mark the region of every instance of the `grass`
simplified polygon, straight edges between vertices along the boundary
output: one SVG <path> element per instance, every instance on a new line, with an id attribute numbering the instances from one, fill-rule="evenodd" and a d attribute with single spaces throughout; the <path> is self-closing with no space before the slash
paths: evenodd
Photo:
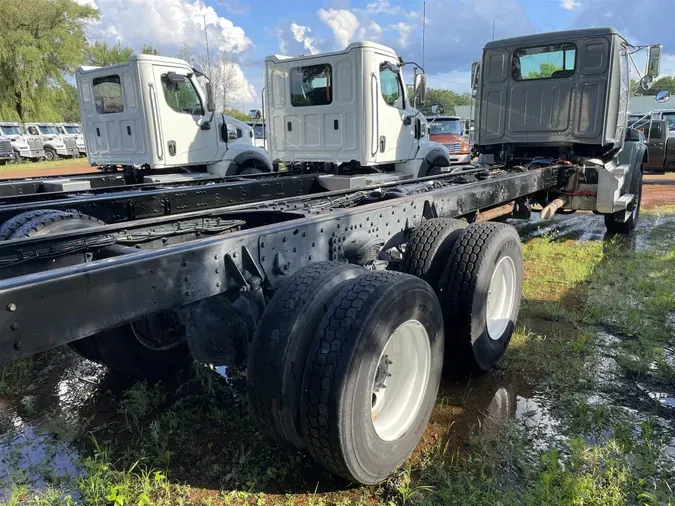
<path id="1" fill-rule="evenodd" d="M 24 161 L 18 164 L 8 164 L 0 166 L 0 174 L 4 171 L 13 171 L 24 170 L 28 171 L 50 169 L 57 169 L 61 168 L 65 169 L 80 168 L 84 168 L 89 167 L 86 156 L 82 158 L 74 159 L 62 159 L 54 161 L 42 161 L 38 162 Z"/>
<path id="2" fill-rule="evenodd" d="M 644 214 L 650 225 L 641 231 L 642 250 L 621 240 L 572 242 L 554 232 L 524 242 L 525 278 L 519 327 L 499 368 L 484 377 L 444 385 L 422 444 L 407 463 L 379 487 L 354 487 L 317 468 L 310 458 L 266 443 L 251 425 L 244 396 L 209 369 L 198 365 L 183 375 L 158 384 L 138 383 L 119 387 L 121 381 L 109 375 L 95 386 L 82 383 L 94 393 L 84 406 L 75 407 L 80 430 L 73 437 L 78 474 L 70 479 L 51 477 L 47 466 L 22 471 L 14 458 L 2 506 L 75 504 L 100 505 L 340 505 L 556 505 L 675 505 L 675 467 L 663 451 L 670 442 L 675 415 L 649 397 L 649 390 L 672 392 L 675 385 L 674 339 L 675 305 L 675 222 L 663 208 Z M 32 360 L 15 362 L 0 369 L 0 395 L 18 399 L 14 404 L 23 420 L 39 418 L 55 389 L 52 378 L 61 372 L 47 365 L 56 358 L 42 355 Z M 36 487 L 34 475 L 40 476 L 43 487 Z M 37 380 L 48 383 L 44 390 L 35 384 Z M 72 371 L 72 362 L 66 362 L 63 371 Z"/>

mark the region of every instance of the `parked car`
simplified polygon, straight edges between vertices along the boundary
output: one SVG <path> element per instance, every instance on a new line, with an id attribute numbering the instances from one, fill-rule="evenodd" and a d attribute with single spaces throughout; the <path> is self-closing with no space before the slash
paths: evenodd
<path id="1" fill-rule="evenodd" d="M 470 147 L 468 137 L 464 131 L 461 118 L 454 116 L 432 116 L 427 118 L 429 125 L 430 141 L 440 143 L 447 149 L 451 163 L 455 164 L 470 163 L 471 159 Z"/>
<path id="2" fill-rule="evenodd" d="M 643 132 L 646 138 L 648 151 L 648 159 L 645 165 L 645 170 L 657 171 L 670 170 L 675 170 L 675 133 L 670 128 L 669 122 L 665 119 L 661 120 L 655 119 L 651 120 L 647 119 L 634 124 L 634 128 Z"/>

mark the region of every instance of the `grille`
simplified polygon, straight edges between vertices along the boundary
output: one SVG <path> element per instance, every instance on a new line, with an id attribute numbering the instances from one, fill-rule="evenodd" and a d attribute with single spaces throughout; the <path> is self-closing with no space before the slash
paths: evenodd
<path id="1" fill-rule="evenodd" d="M 75 138 L 66 138 L 64 142 L 67 149 L 77 149 L 77 146 Z"/>
<path id="2" fill-rule="evenodd" d="M 2 140 L 4 141 L 0 141 L 0 154 L 11 154 L 12 152 L 11 143 L 10 141 L 6 141 Z"/>
<path id="3" fill-rule="evenodd" d="M 29 148 L 32 150 L 41 150 L 44 148 L 43 143 L 41 139 L 31 138 L 29 138 L 28 141 Z"/>
<path id="4" fill-rule="evenodd" d="M 461 143 L 453 143 L 449 144 L 445 144 L 445 146 L 448 150 L 449 153 L 457 153 L 461 151 Z"/>

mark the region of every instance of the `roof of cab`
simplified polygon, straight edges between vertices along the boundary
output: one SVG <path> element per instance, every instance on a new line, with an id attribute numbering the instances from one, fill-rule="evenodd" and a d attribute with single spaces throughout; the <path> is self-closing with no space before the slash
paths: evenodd
<path id="1" fill-rule="evenodd" d="M 550 43 L 555 41 L 576 38 L 609 35 L 616 35 L 622 38 L 624 37 L 615 29 L 610 27 L 600 27 L 596 28 L 589 28 L 541 33 L 492 41 L 485 44 L 485 49 L 504 47 L 508 47 L 516 45 L 525 45 L 543 43 Z"/>
<path id="2" fill-rule="evenodd" d="M 146 54 L 137 54 L 133 53 L 128 59 L 127 62 L 106 66 L 79 66 L 76 70 L 82 73 L 99 70 L 103 68 L 110 69 L 127 65 L 129 62 L 138 61 L 144 61 L 182 66 L 186 65 L 190 66 L 190 64 L 184 60 L 177 58 Z"/>
<path id="3" fill-rule="evenodd" d="M 394 57 L 398 57 L 395 51 L 389 47 L 378 43 L 367 41 L 361 41 L 357 42 L 354 42 L 348 45 L 344 50 L 326 53 L 322 53 L 311 55 L 301 55 L 294 57 L 276 54 L 266 57 L 264 61 L 281 62 L 298 59 L 302 60 L 306 59 L 319 58 L 349 53 L 351 50 L 359 48 L 368 48 L 375 49 L 379 51 L 387 53 Z"/>
<path id="4" fill-rule="evenodd" d="M 461 118 L 457 116 L 447 115 L 440 116 L 436 116 L 430 115 L 431 116 L 427 116 L 427 120 L 443 121 L 444 120 L 460 120 Z"/>

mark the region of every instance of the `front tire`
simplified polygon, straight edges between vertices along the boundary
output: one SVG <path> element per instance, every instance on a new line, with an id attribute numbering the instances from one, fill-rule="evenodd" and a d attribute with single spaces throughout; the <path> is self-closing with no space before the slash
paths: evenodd
<path id="1" fill-rule="evenodd" d="M 436 400 L 443 364 L 443 322 L 441 309 L 433 289 L 423 280 L 406 274 L 374 271 L 345 283 L 328 307 L 316 334 L 306 362 L 303 380 L 301 417 L 304 439 L 310 454 L 327 469 L 351 481 L 366 484 L 380 483 L 410 456 L 422 435 Z"/>
<path id="2" fill-rule="evenodd" d="M 59 156 L 56 152 L 56 151 L 51 148 L 45 148 L 45 157 L 46 161 L 55 161 L 59 159 Z"/>

